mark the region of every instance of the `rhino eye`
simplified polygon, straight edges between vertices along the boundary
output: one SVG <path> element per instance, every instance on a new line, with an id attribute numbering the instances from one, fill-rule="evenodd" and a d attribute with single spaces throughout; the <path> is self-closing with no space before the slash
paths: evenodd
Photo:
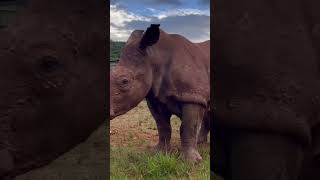
<path id="1" fill-rule="evenodd" d="M 130 88 L 130 79 L 128 77 L 122 76 L 123 77 L 119 77 L 116 82 L 120 90 L 126 92 L 124 91 L 128 91 Z"/>
<path id="2" fill-rule="evenodd" d="M 62 67 L 62 65 L 55 57 L 49 56 L 45 56 L 39 59 L 40 63 L 40 68 L 46 72 L 50 73 L 58 70 Z"/>
<path id="3" fill-rule="evenodd" d="M 129 80 L 124 78 L 123 80 L 122 78 L 122 84 L 126 85 L 127 84 L 129 83 Z"/>

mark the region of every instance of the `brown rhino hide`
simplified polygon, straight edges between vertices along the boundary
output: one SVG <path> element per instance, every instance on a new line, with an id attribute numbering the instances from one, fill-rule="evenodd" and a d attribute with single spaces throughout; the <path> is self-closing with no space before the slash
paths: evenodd
<path id="1" fill-rule="evenodd" d="M 153 69 L 153 76 L 152 87 L 151 89 L 155 97 L 157 97 L 164 102 L 171 100 L 175 100 L 183 102 L 197 103 L 207 107 L 210 97 L 210 56 L 209 52 L 210 44 L 210 40 L 202 43 L 193 43 L 181 36 L 168 34 L 161 30 L 160 31 L 160 38 L 158 42 L 147 50 Z"/>

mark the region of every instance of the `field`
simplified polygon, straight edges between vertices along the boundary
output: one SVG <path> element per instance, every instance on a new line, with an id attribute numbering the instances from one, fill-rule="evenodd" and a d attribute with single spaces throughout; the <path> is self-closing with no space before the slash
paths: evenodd
<path id="1" fill-rule="evenodd" d="M 158 135 L 155 123 L 147 108 L 145 100 L 135 108 L 124 115 L 118 117 L 110 122 L 110 137 L 111 149 L 110 156 L 111 174 L 111 179 L 115 180 L 136 179 L 199 179 L 203 180 L 210 179 L 210 169 L 209 144 L 202 145 L 199 149 L 204 161 L 197 165 L 188 164 L 182 160 L 179 153 L 180 143 L 179 133 L 180 121 L 177 117 L 172 117 L 171 122 L 173 126 L 172 137 L 172 147 L 173 151 L 167 154 L 159 153 L 154 151 L 152 147 L 156 145 L 158 139 Z"/>

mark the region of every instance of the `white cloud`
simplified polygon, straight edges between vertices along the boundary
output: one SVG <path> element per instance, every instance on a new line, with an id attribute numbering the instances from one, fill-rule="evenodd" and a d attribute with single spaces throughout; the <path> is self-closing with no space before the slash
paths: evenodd
<path id="1" fill-rule="evenodd" d="M 135 20 L 138 21 L 150 21 L 151 19 L 146 17 L 140 16 L 133 13 L 127 11 L 123 9 L 118 8 L 118 6 L 116 5 L 110 5 L 110 35 L 112 40 L 121 41 L 126 41 L 129 35 L 132 30 L 130 29 L 126 29 L 126 24 Z"/>
<path id="2" fill-rule="evenodd" d="M 148 8 L 146 9 L 152 12 L 156 12 L 157 10 L 153 8 Z"/>
<path id="3" fill-rule="evenodd" d="M 133 30 L 138 29 L 145 29 L 151 23 L 160 23 L 163 29 L 169 33 L 175 33 L 183 35 L 192 41 L 199 42 L 210 39 L 210 33 L 209 20 L 210 12 L 197 9 L 178 9 L 162 11 L 156 9 L 150 8 L 145 9 L 150 12 L 151 16 L 145 16 L 136 14 L 128 11 L 116 5 L 110 5 L 110 35 L 112 40 L 119 41 L 126 41 Z"/>
<path id="4" fill-rule="evenodd" d="M 210 12 L 209 11 L 205 11 L 197 9 L 192 9 L 188 8 L 190 9 L 177 9 L 165 11 L 154 11 L 154 16 L 155 16 L 159 19 L 161 19 L 173 16 L 180 16 L 197 15 L 205 15 L 209 16 Z"/>

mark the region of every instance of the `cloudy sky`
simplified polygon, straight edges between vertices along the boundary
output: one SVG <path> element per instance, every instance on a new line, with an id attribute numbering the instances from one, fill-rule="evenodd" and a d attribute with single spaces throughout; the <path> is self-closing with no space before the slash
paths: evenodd
<path id="1" fill-rule="evenodd" d="M 133 30 L 138 29 L 145 30 L 152 23 L 160 23 L 162 29 L 169 33 L 174 33 L 183 35 L 193 42 L 201 42 L 210 39 L 210 0 L 111 0 L 110 5 L 110 38 L 115 41 L 126 41 Z"/>

